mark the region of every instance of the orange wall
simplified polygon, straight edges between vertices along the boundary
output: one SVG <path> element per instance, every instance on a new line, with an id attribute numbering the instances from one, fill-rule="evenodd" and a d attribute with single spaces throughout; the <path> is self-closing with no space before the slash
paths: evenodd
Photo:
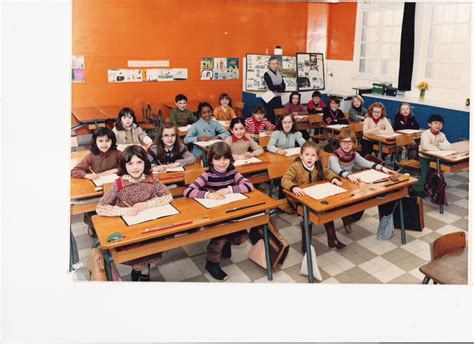
<path id="1" fill-rule="evenodd" d="M 342 3 L 332 4 L 331 3 L 328 20 L 327 59 L 342 60 L 353 60 L 354 40 L 355 35 L 356 17 L 357 3 L 351 2 Z"/>
<path id="2" fill-rule="evenodd" d="M 281 3 L 210 0 L 73 0 L 73 54 L 83 54 L 85 58 L 85 83 L 72 85 L 72 106 L 117 105 L 132 104 L 135 99 L 139 98 L 158 106 L 173 99 L 177 93 L 185 93 L 190 100 L 207 100 L 216 103 L 219 93 L 227 92 L 235 99 L 241 99 L 242 83 L 242 57 L 249 53 L 272 53 L 275 46 L 279 44 L 284 48 L 284 54 L 293 54 L 306 50 L 308 3 Z M 188 68 L 188 81 L 127 83 L 115 84 L 107 83 L 107 68 L 127 68 L 128 59 L 141 60 L 170 60 L 170 68 Z M 199 81 L 199 65 L 201 57 L 239 57 L 240 78 L 236 80 L 220 81 Z"/>

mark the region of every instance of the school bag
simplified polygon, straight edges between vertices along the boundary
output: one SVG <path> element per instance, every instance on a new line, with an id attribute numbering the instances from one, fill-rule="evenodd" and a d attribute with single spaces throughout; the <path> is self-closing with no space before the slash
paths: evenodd
<path id="1" fill-rule="evenodd" d="M 447 185 L 444 178 L 444 173 L 440 170 L 430 168 L 427 173 L 426 180 L 424 186 L 424 190 L 427 195 L 430 196 L 432 202 L 438 205 L 448 205 L 445 190 Z"/>
<path id="2" fill-rule="evenodd" d="M 400 200 L 403 207 L 403 212 L 404 228 L 408 230 L 422 231 L 424 227 L 424 221 L 423 200 L 419 197 L 410 196 Z M 399 229 L 401 228 L 400 203 L 397 203 L 394 214 L 394 226 Z"/>

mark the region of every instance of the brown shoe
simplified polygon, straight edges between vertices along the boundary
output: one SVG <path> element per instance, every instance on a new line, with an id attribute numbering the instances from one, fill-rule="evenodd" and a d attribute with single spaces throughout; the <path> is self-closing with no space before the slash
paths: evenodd
<path id="1" fill-rule="evenodd" d="M 346 225 L 345 223 L 344 228 L 347 233 L 351 233 L 352 227 L 351 229 L 351 224 L 349 223 L 347 224 Z"/>

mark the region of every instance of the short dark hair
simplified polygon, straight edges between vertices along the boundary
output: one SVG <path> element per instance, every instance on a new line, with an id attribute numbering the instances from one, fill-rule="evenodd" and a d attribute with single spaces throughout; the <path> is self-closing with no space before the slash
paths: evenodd
<path id="1" fill-rule="evenodd" d="M 232 98 L 226 93 L 221 93 L 219 96 L 219 104 L 222 99 L 228 99 L 229 101 L 229 102 L 228 106 L 232 108 Z"/>
<path id="2" fill-rule="evenodd" d="M 256 105 L 254 108 L 252 113 L 255 113 L 260 112 L 264 114 L 265 114 L 265 110 L 263 106 L 261 105 Z"/>
<path id="3" fill-rule="evenodd" d="M 152 173 L 150 160 L 149 162 L 145 149 L 142 146 L 138 145 L 130 145 L 123 151 L 119 161 L 118 171 L 117 175 L 119 176 L 128 175 L 126 167 L 126 164 L 132 160 L 133 156 L 137 156 L 139 159 L 144 161 L 144 175 L 148 175 Z"/>
<path id="4" fill-rule="evenodd" d="M 175 96 L 175 103 L 176 103 L 183 100 L 187 102 L 187 100 L 188 100 L 186 96 L 182 94 L 179 94 Z"/>
<path id="5" fill-rule="evenodd" d="M 207 159 L 208 163 L 212 166 L 212 163 L 214 159 L 219 159 L 223 157 L 230 160 L 230 168 L 234 169 L 234 159 L 232 155 L 230 146 L 226 143 L 221 141 L 222 142 L 217 142 L 211 145 L 208 152 Z"/>
<path id="6" fill-rule="evenodd" d="M 321 92 L 316 90 L 316 92 L 315 90 L 312 94 L 312 98 L 318 96 L 316 97 L 321 97 Z"/>
<path id="7" fill-rule="evenodd" d="M 432 122 L 436 121 L 440 122 L 444 124 L 444 120 L 442 116 L 438 114 L 432 114 L 428 119 L 428 123 L 432 123 Z"/>
<path id="8" fill-rule="evenodd" d="M 336 96 L 329 96 L 329 103 L 332 102 L 336 102 L 334 103 L 340 104 L 340 98 Z"/>
<path id="9" fill-rule="evenodd" d="M 91 149 L 90 149 L 93 155 L 99 155 L 100 151 L 98 147 L 96 142 L 98 137 L 105 136 L 107 136 L 112 142 L 110 149 L 111 150 L 116 150 L 117 148 L 116 137 L 114 133 L 110 128 L 106 127 L 100 127 L 95 130 L 95 131 L 92 136 L 92 142 Z"/>
<path id="10" fill-rule="evenodd" d="M 233 129 L 234 126 L 239 123 L 243 125 L 245 129 L 245 123 L 244 119 L 240 117 L 235 117 L 237 118 L 233 118 L 230 123 L 229 128 L 232 129 Z"/>
<path id="11" fill-rule="evenodd" d="M 197 112 L 200 117 L 202 111 L 204 107 L 209 107 L 211 110 L 212 113 L 213 109 L 211 105 L 207 102 L 200 102 L 198 105 Z"/>
<path id="12" fill-rule="evenodd" d="M 291 130 L 290 128 L 290 133 L 294 133 L 297 131 L 296 127 L 296 123 L 294 119 L 293 115 L 289 114 L 285 114 L 285 115 L 279 117 L 276 127 L 276 131 L 277 130 L 283 131 L 283 127 L 282 122 L 286 117 L 290 117 L 293 123 Z"/>
<path id="13" fill-rule="evenodd" d="M 298 97 L 298 104 L 300 104 L 301 100 L 301 96 L 299 92 L 295 91 L 294 91 L 290 93 L 289 99 L 289 103 L 292 104 L 292 99 L 294 95 L 297 95 Z"/>
<path id="14" fill-rule="evenodd" d="M 134 110 L 128 107 L 124 107 L 119 111 L 117 119 L 115 124 L 115 128 L 120 131 L 126 130 L 125 129 L 122 124 L 121 118 L 124 116 L 129 115 L 133 117 L 133 123 L 134 123 L 138 126 L 139 126 L 138 122 L 136 118 Z"/>

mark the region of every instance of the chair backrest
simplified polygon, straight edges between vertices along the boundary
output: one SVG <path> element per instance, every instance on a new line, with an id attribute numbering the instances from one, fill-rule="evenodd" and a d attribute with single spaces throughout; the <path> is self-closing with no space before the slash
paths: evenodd
<path id="1" fill-rule="evenodd" d="M 309 123 L 313 124 L 314 123 L 319 123 L 323 121 L 323 115 L 321 114 L 313 114 L 315 115 L 310 115 L 309 118 Z"/>
<path id="2" fill-rule="evenodd" d="M 194 182 L 206 169 L 204 168 L 198 168 L 194 169 L 186 170 L 184 174 L 184 181 L 185 185 L 188 185 Z"/>
<path id="3" fill-rule="evenodd" d="M 329 165 L 329 157 L 331 154 L 321 149 L 319 151 L 319 155 L 321 160 L 322 166 L 327 168 Z"/>
<path id="4" fill-rule="evenodd" d="M 458 232 L 450 233 L 442 236 L 436 239 L 432 244 L 432 260 L 437 259 L 445 255 L 465 247 L 466 245 L 466 239 L 464 230 Z"/>
<path id="5" fill-rule="evenodd" d="M 270 136 L 266 136 L 262 137 L 259 137 L 259 143 L 258 141 L 259 145 L 263 148 L 266 148 L 269 142 L 270 138 Z"/>
<path id="6" fill-rule="evenodd" d="M 412 137 L 409 135 L 400 135 L 395 137 L 395 141 L 397 146 L 406 146 L 412 143 Z"/>
<path id="7" fill-rule="evenodd" d="M 278 109 L 274 109 L 274 112 L 275 116 L 282 116 L 286 114 L 286 110 L 283 108 L 276 108 Z"/>
<path id="8" fill-rule="evenodd" d="M 363 122 L 352 122 L 354 123 L 350 123 L 348 127 L 349 130 L 355 133 L 362 132 L 363 128 Z"/>
<path id="9" fill-rule="evenodd" d="M 235 101 L 233 105 L 235 113 L 237 117 L 242 117 L 243 113 L 243 109 L 245 104 L 243 102 L 239 101 Z"/>
<path id="10" fill-rule="evenodd" d="M 151 115 L 152 111 L 151 105 L 149 103 L 145 103 L 145 101 L 142 105 L 141 109 L 143 118 L 150 122 L 152 121 Z"/>
<path id="11" fill-rule="evenodd" d="M 277 164 L 270 164 L 268 167 L 268 173 L 269 179 L 278 179 L 282 177 L 285 174 L 289 167 L 294 161 L 294 159 L 287 159 L 287 160 L 281 163 Z"/>

